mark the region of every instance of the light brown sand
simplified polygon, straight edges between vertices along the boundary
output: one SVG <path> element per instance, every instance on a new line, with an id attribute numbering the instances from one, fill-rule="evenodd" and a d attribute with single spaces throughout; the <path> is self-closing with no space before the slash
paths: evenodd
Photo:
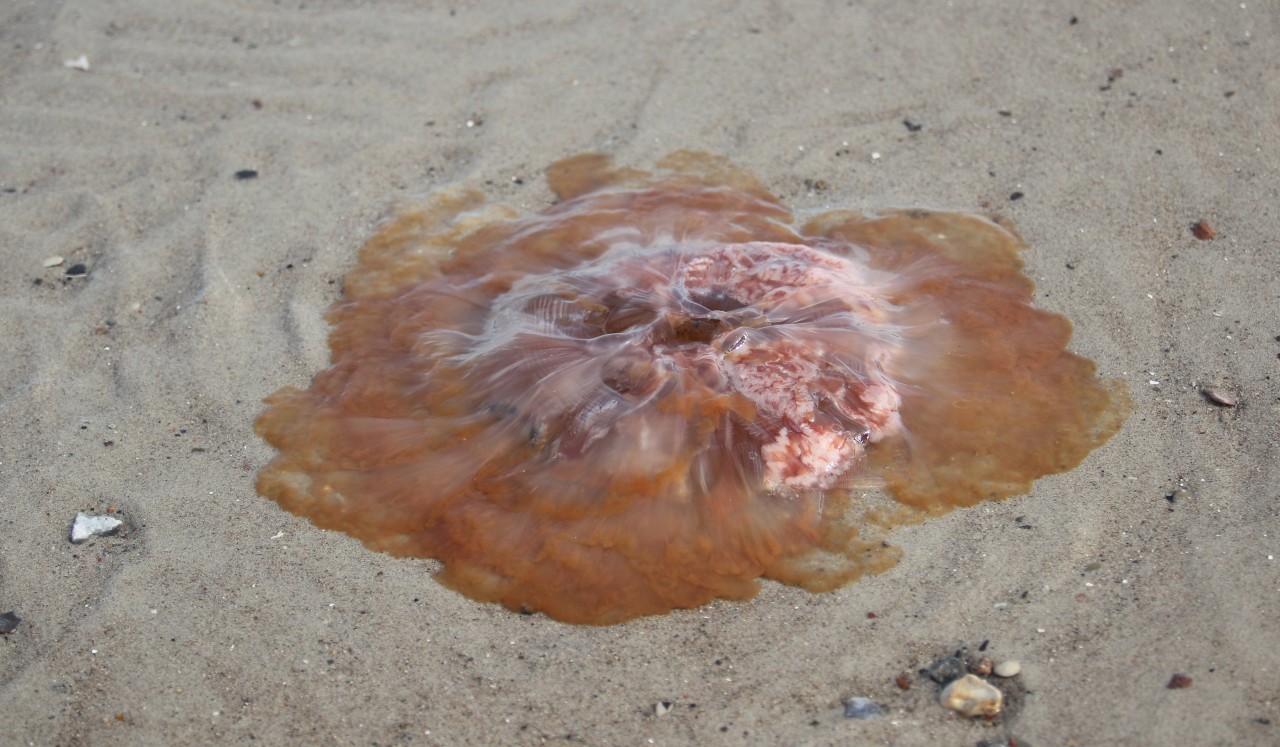
<path id="1" fill-rule="evenodd" d="M 86 2 L 15 1 L 0 7 L 0 608 L 24 619 L 0 644 L 0 744 L 835 744 L 968 745 L 1011 737 L 1030 745 L 1273 744 L 1280 741 L 1280 432 L 1280 255 L 1278 81 L 1280 6 L 1264 2 L 899 3 L 646 3 L 637 11 L 598 3 Z M 443 184 L 469 183 L 525 211 L 549 203 L 540 168 L 563 156 L 598 149 L 640 167 L 679 147 L 730 156 L 802 214 L 836 207 L 998 209 L 1012 218 L 1033 247 L 1025 254 L 1042 304 L 1076 322 L 1074 348 L 1130 382 L 1138 409 L 1122 432 L 1075 471 L 1039 481 L 1032 494 L 895 532 L 906 558 L 894 570 L 825 596 L 768 583 L 759 597 L 607 628 L 577 628 L 477 604 L 432 582 L 432 562 L 395 560 L 290 515 L 253 493 L 254 471 L 272 455 L 250 428 L 261 398 L 285 383 L 303 385 L 328 361 L 322 312 L 377 218 L 398 202 Z M 966 643 L 1023 663 L 1021 706 L 994 726 L 953 719 L 921 678 L 905 693 L 893 681 Z M 128 522 L 125 534 L 73 547 L 66 537 L 75 512 L 112 507 Z M 869 722 L 841 718 L 842 698 L 871 696 L 887 713 Z M 1240 405 L 1219 409 L 1198 393 L 1205 382 L 1226 387 Z M 1187 227 L 1205 218 L 1218 238 L 1198 242 Z M 1175 671 L 1193 677 L 1191 689 L 1165 688 Z M 88 72 L 63 66 L 86 54 Z M 63 278 L 79 262 L 88 277 Z"/>

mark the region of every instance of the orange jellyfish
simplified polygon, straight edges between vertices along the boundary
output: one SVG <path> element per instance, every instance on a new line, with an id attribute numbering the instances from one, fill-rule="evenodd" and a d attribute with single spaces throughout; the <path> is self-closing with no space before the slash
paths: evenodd
<path id="1" fill-rule="evenodd" d="M 330 312 L 332 364 L 306 390 L 287 386 L 268 398 L 256 430 L 280 452 L 258 475 L 258 491 L 319 526 L 345 531 L 375 550 L 442 561 L 438 580 L 472 597 L 572 622 L 602 624 L 754 594 L 762 577 L 824 591 L 891 562 L 893 556 L 859 534 L 869 520 L 857 491 L 879 488 L 901 504 L 926 514 L 1029 491 L 1033 479 L 1072 468 L 1118 429 L 1129 407 L 1122 385 L 1097 379 L 1093 363 L 1067 350 L 1070 322 L 1031 305 L 1032 282 L 1021 273 L 1020 238 L 999 220 L 955 213 L 906 210 L 869 218 L 847 212 L 824 213 L 797 230 L 788 209 L 751 177 L 720 158 L 680 151 L 666 158 L 654 173 L 613 167 L 605 156 L 590 154 L 558 162 L 547 173 L 558 203 L 537 215 L 521 216 L 460 188 L 439 193 L 423 208 L 395 217 L 367 243 Z"/>

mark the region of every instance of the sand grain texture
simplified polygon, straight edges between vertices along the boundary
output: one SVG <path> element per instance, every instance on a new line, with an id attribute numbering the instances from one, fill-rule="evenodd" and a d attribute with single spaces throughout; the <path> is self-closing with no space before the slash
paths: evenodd
<path id="1" fill-rule="evenodd" d="M 1280 740 L 1279 541 L 1280 214 L 1276 209 L 1280 9 L 1269 3 L 1008 3 L 961 8 L 921 2 L 695 4 L 496 3 L 18 2 L 0 7 L 0 373 L 0 608 L 23 619 L 0 643 L 0 744 L 535 744 L 958 744 L 1013 737 L 1028 745 L 1273 744 Z M 768 584 L 757 598 L 603 628 L 578 628 L 475 603 L 429 580 L 436 564 L 373 554 L 345 535 L 319 530 L 252 492 L 255 472 L 273 453 L 251 431 L 263 397 L 286 383 L 304 387 L 327 362 L 325 310 L 380 216 L 437 186 L 465 184 L 528 213 L 552 199 L 540 170 L 565 155 L 597 150 L 642 169 L 679 147 L 727 155 L 803 217 L 834 208 L 1000 210 L 1018 226 L 1040 305 L 1075 322 L 1073 349 L 1130 383 L 1137 410 L 1120 434 L 1071 472 L 1038 481 L 1031 495 L 965 510 L 891 535 L 905 556 L 895 569 L 827 595 Z M 893 682 L 959 645 L 986 642 L 992 659 L 1018 658 L 1027 694 L 993 726 L 953 720 L 921 678 L 906 692 Z M 119 535 L 72 546 L 67 535 L 76 513 L 111 509 L 126 523 Z M 888 716 L 861 722 L 842 719 L 842 699 L 870 696 Z M 1238 402 L 1224 409 L 1200 395 L 1207 384 Z M 1203 219 L 1217 235 L 1201 242 L 1189 228 Z M 1166 689 L 1173 672 L 1192 677 L 1191 689 Z M 88 72 L 63 65 L 85 54 Z"/>

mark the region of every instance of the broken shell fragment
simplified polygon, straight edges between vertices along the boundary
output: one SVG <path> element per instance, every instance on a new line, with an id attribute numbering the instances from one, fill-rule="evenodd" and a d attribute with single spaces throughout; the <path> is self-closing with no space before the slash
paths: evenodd
<path id="1" fill-rule="evenodd" d="M 14 612 L 10 611 L 0 615 L 0 634 L 7 634 L 16 629 L 22 619 Z"/>
<path id="2" fill-rule="evenodd" d="M 883 712 L 879 705 L 869 698 L 863 697 L 854 697 L 844 702 L 844 717 L 852 719 L 868 719 L 882 716 Z"/>
<path id="3" fill-rule="evenodd" d="M 1190 229 L 1195 238 L 1199 240 L 1210 240 L 1216 237 L 1216 231 L 1213 230 L 1208 222 L 1204 220 L 1200 220 L 1191 226 Z"/>
<path id="4" fill-rule="evenodd" d="M 1210 386 L 1206 386 L 1201 389 L 1202 394 L 1209 402 L 1222 407 L 1236 407 L 1237 401 L 1222 390 Z"/>
<path id="5" fill-rule="evenodd" d="M 99 515 L 90 515 L 82 512 L 77 514 L 71 530 L 71 543 L 80 544 L 95 536 L 107 536 L 113 534 L 119 530 L 124 522 L 111 516 Z"/>
<path id="6" fill-rule="evenodd" d="M 940 701 L 946 707 L 968 717 L 993 716 L 999 713 L 1002 706 L 1003 696 L 1000 690 L 984 680 L 972 674 L 969 674 L 948 684 L 941 693 Z"/>

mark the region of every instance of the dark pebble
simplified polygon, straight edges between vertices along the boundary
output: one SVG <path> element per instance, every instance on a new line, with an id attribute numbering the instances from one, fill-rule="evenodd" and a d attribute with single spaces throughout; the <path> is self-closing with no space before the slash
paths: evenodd
<path id="1" fill-rule="evenodd" d="M 937 684 L 944 685 L 962 677 L 966 672 L 966 666 L 963 660 L 957 656 L 949 656 L 938 659 L 922 672 Z"/>
<path id="2" fill-rule="evenodd" d="M 0 634 L 7 634 L 11 632 L 17 627 L 21 620 L 13 611 L 0 614 Z"/>
<path id="3" fill-rule="evenodd" d="M 85 264 L 81 263 L 73 264 L 65 270 L 65 275 L 69 277 L 82 277 L 87 275 L 87 268 Z"/>
<path id="4" fill-rule="evenodd" d="M 1008 197 L 1012 201 L 1016 201 L 1021 199 L 1024 197 L 1024 193 L 1020 191 L 1015 191 Z"/>
<path id="5" fill-rule="evenodd" d="M 257 170 L 247 169 L 237 171 L 234 175 L 237 180 L 248 180 L 257 178 L 258 174 Z"/>
<path id="6" fill-rule="evenodd" d="M 909 132 L 916 132 L 920 131 L 924 126 L 909 119 L 904 119 L 903 124 Z"/>
<path id="7" fill-rule="evenodd" d="M 1191 677 L 1185 674 L 1179 673 L 1174 673 L 1165 688 L 1172 689 L 1184 689 L 1192 687 L 1193 681 Z"/>

